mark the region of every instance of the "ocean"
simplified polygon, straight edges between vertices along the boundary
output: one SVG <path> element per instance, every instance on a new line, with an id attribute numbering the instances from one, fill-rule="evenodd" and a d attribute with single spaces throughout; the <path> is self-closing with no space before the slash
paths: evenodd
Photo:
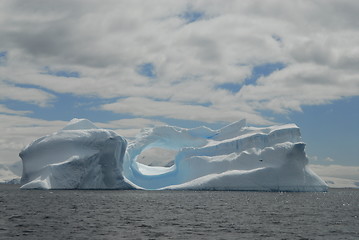
<path id="1" fill-rule="evenodd" d="M 130 191 L 108 190 L 20 190 L 18 185 L 10 185 L 0 184 L 0 191 L 0 239 L 125 239 L 337 239 L 359 239 L 359 190 L 349 189 L 330 189 L 325 193 L 275 192 L 217 191 L 148 191 L 134 190 Z"/>

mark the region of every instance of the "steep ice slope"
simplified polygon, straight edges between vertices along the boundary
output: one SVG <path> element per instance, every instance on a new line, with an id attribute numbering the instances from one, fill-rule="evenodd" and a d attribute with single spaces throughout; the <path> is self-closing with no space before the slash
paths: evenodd
<path id="1" fill-rule="evenodd" d="M 20 153 L 23 163 L 22 188 L 66 189 L 93 189 L 104 188 L 109 189 L 116 188 L 127 189 L 132 188 L 122 176 L 122 162 L 126 149 L 127 141 L 112 131 L 97 129 L 90 121 L 83 119 L 73 119 L 64 129 L 49 135 L 43 137 L 35 141 L 23 149 Z"/>
<path id="2" fill-rule="evenodd" d="M 263 128 L 247 127 L 244 120 L 232 124 L 218 130 L 214 130 L 204 127 L 189 129 L 170 126 L 163 126 L 150 129 L 144 129 L 135 141 L 129 143 L 127 148 L 127 141 L 112 131 L 97 128 L 90 121 L 83 119 L 75 119 L 62 130 L 34 141 L 20 153 L 24 165 L 22 178 L 23 188 L 44 188 L 89 189 L 93 188 L 110 189 L 128 189 L 132 188 L 147 189 L 175 189 L 246 190 L 275 191 L 327 191 L 327 185 L 307 167 L 308 161 L 304 151 L 305 145 L 301 140 L 299 128 L 293 124 Z M 148 166 L 137 162 L 137 158 L 147 149 L 160 148 L 178 152 L 171 167 Z"/>

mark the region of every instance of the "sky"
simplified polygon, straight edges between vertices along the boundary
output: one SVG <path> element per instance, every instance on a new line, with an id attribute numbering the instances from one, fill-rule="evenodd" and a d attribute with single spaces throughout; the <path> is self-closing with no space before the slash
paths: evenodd
<path id="1" fill-rule="evenodd" d="M 72 118 L 87 118 L 100 127 L 113 129 L 121 135 L 131 139 L 144 127 L 168 124 L 187 128 L 205 125 L 215 129 L 245 118 L 250 126 L 263 126 L 290 123 L 295 123 L 300 127 L 307 154 L 314 169 L 326 176 L 359 180 L 359 2 L 355 0 L 339 0 L 295 1 L 277 0 L 259 1 L 255 0 L 227 1 L 216 0 L 196 1 L 183 0 L 84 1 L 0 0 L 0 164 L 10 164 L 19 161 L 18 153 L 27 144 L 39 137 L 60 129 Z"/>

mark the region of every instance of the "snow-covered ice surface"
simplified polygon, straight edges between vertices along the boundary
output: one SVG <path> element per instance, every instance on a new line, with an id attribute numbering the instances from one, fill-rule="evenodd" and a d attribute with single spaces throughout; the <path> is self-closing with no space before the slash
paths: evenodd
<path id="1" fill-rule="evenodd" d="M 127 144 L 126 140 L 112 131 L 99 129 L 86 119 L 74 119 L 63 129 L 57 132 L 39 139 L 27 146 L 20 154 L 23 164 L 22 188 L 69 189 L 129 189 L 133 188 L 153 190 L 164 189 L 219 190 L 289 191 L 327 191 L 327 184 L 308 168 L 308 159 L 304 151 L 305 145 L 301 140 L 299 128 L 293 124 L 263 128 L 247 127 L 244 119 L 218 130 L 214 130 L 204 127 L 188 129 L 171 126 L 163 126 L 142 130 L 135 140 Z M 136 160 L 145 150 L 157 148 L 176 152 L 172 166 L 148 166 Z"/>

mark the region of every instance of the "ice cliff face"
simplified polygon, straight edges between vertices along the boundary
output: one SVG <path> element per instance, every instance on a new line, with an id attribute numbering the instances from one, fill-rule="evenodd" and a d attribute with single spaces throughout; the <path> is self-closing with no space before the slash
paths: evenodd
<path id="1" fill-rule="evenodd" d="M 182 189 L 205 190 L 249 190 L 272 191 L 327 191 L 327 185 L 307 167 L 308 160 L 304 151 L 305 145 L 301 140 L 299 128 L 293 124 L 263 128 L 247 127 L 244 120 L 232 124 L 218 130 L 214 130 L 204 127 L 187 129 L 170 126 L 163 126 L 143 130 L 136 140 L 127 144 L 126 140 L 111 131 L 96 128 L 89 120 L 74 120 L 61 131 L 44 137 L 37 140 L 28 146 L 20 153 L 24 166 L 24 170 L 22 180 L 23 188 L 64 188 L 68 189 L 79 188 L 106 188 L 127 189 L 131 188 L 148 189 Z M 162 148 L 178 151 L 172 167 L 152 167 L 137 162 L 138 156 L 148 148 Z"/>
<path id="2" fill-rule="evenodd" d="M 112 131 L 97 129 L 90 121 L 83 119 L 75 119 L 68 124 L 65 128 L 59 131 L 41 138 L 35 141 L 23 149 L 19 154 L 23 161 L 23 173 L 21 181 L 23 185 L 22 188 L 67 189 L 128 189 L 132 188 L 122 176 L 122 163 L 127 144 L 126 140 Z"/>

